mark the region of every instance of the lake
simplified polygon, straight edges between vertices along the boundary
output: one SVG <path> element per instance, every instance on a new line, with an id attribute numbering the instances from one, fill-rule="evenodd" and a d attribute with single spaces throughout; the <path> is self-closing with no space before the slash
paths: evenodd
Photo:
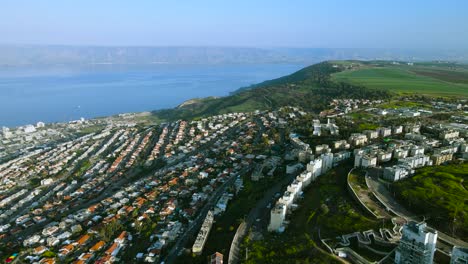
<path id="1" fill-rule="evenodd" d="M 294 64 L 255 64 L 241 65 L 237 64 L 221 65 L 195 65 L 153 64 L 151 65 L 90 65 L 78 67 L 65 66 L 61 67 L 0 67 L 0 126 L 15 126 L 27 124 L 33 124 L 39 121 L 48 122 L 59 122 L 75 120 L 81 117 L 89 118 L 112 115 L 120 113 L 148 111 L 174 107 L 188 99 L 212 96 L 225 96 L 239 88 L 289 74 L 301 69 L 304 65 Z"/>

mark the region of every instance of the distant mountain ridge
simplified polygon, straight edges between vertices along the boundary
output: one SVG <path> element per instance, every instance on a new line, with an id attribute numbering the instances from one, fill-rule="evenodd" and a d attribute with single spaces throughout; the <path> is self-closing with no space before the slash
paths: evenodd
<path id="1" fill-rule="evenodd" d="M 261 48 L 239 47 L 116 47 L 82 46 L 64 46 L 56 45 L 52 46 L 42 45 L 0 45 L 0 66 L 43 65 L 106 64 L 209 64 L 232 63 L 297 63 L 310 64 L 328 60 L 342 60 L 346 59 L 363 60 L 394 60 L 417 61 L 439 60 L 458 61 L 468 61 L 468 51 L 458 50 L 400 49 L 373 49 L 335 48 Z"/>

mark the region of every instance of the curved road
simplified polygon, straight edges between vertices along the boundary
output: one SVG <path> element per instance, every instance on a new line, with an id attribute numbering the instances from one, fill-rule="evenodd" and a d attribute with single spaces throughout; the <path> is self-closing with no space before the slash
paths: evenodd
<path id="1" fill-rule="evenodd" d="M 395 200 L 383 183 L 374 177 L 366 176 L 366 182 L 368 186 L 385 206 L 389 210 L 390 210 L 399 216 L 406 219 L 408 221 L 410 220 L 418 222 L 422 220 L 407 210 Z M 468 243 L 458 239 L 450 236 L 432 227 L 430 227 L 438 231 L 438 238 L 454 246 L 464 247 L 468 247 Z"/>

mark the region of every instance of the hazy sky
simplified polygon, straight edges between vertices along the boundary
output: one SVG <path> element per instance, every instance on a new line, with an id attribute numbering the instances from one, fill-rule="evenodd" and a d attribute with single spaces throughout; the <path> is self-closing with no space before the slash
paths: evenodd
<path id="1" fill-rule="evenodd" d="M 84 45 L 139 45 L 162 46 L 235 46 L 264 47 L 289 47 L 412 48 L 420 47 L 429 48 L 468 48 L 468 0 L 460 0 L 292 0 L 171 0 L 167 1 L 147 0 L 0 0 L 0 43 L 13 44 L 61 44 Z"/>

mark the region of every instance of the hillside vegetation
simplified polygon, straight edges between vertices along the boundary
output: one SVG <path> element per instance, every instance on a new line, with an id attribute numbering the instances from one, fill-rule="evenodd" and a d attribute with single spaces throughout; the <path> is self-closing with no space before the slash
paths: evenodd
<path id="1" fill-rule="evenodd" d="M 463 96 L 468 97 L 468 69 L 466 65 L 453 64 L 449 63 L 416 63 L 412 65 L 408 65 L 402 63 L 395 65 L 389 62 L 351 62 L 346 65 L 347 69 L 332 75 L 333 80 L 339 82 L 345 82 L 374 89 L 383 89 L 394 92 L 401 93 L 415 93 L 436 96 Z"/>
<path id="2" fill-rule="evenodd" d="M 454 165 L 427 167 L 418 170 L 415 176 L 398 182 L 393 185 L 397 198 L 401 201 L 411 210 L 419 214 L 425 215 L 428 221 L 447 233 L 456 235 L 464 240 L 468 240 L 468 206 L 467 202 L 468 196 L 468 162 L 460 165 Z"/>
<path id="3" fill-rule="evenodd" d="M 347 83 L 332 81 L 331 74 L 341 71 L 343 68 L 335 66 L 328 62 L 323 62 L 305 68 L 297 72 L 290 75 L 258 84 L 238 91 L 229 96 L 218 98 L 208 98 L 195 100 L 191 100 L 189 104 L 184 104 L 174 109 L 157 111 L 153 113 L 159 118 L 165 120 L 184 119 L 195 118 L 217 114 L 221 114 L 231 112 L 242 112 L 260 110 L 276 109 L 279 107 L 288 105 L 301 107 L 306 110 L 311 111 L 320 111 L 326 108 L 331 98 L 386 98 L 390 97 L 390 93 L 382 90 L 370 89 L 360 86 Z"/>

